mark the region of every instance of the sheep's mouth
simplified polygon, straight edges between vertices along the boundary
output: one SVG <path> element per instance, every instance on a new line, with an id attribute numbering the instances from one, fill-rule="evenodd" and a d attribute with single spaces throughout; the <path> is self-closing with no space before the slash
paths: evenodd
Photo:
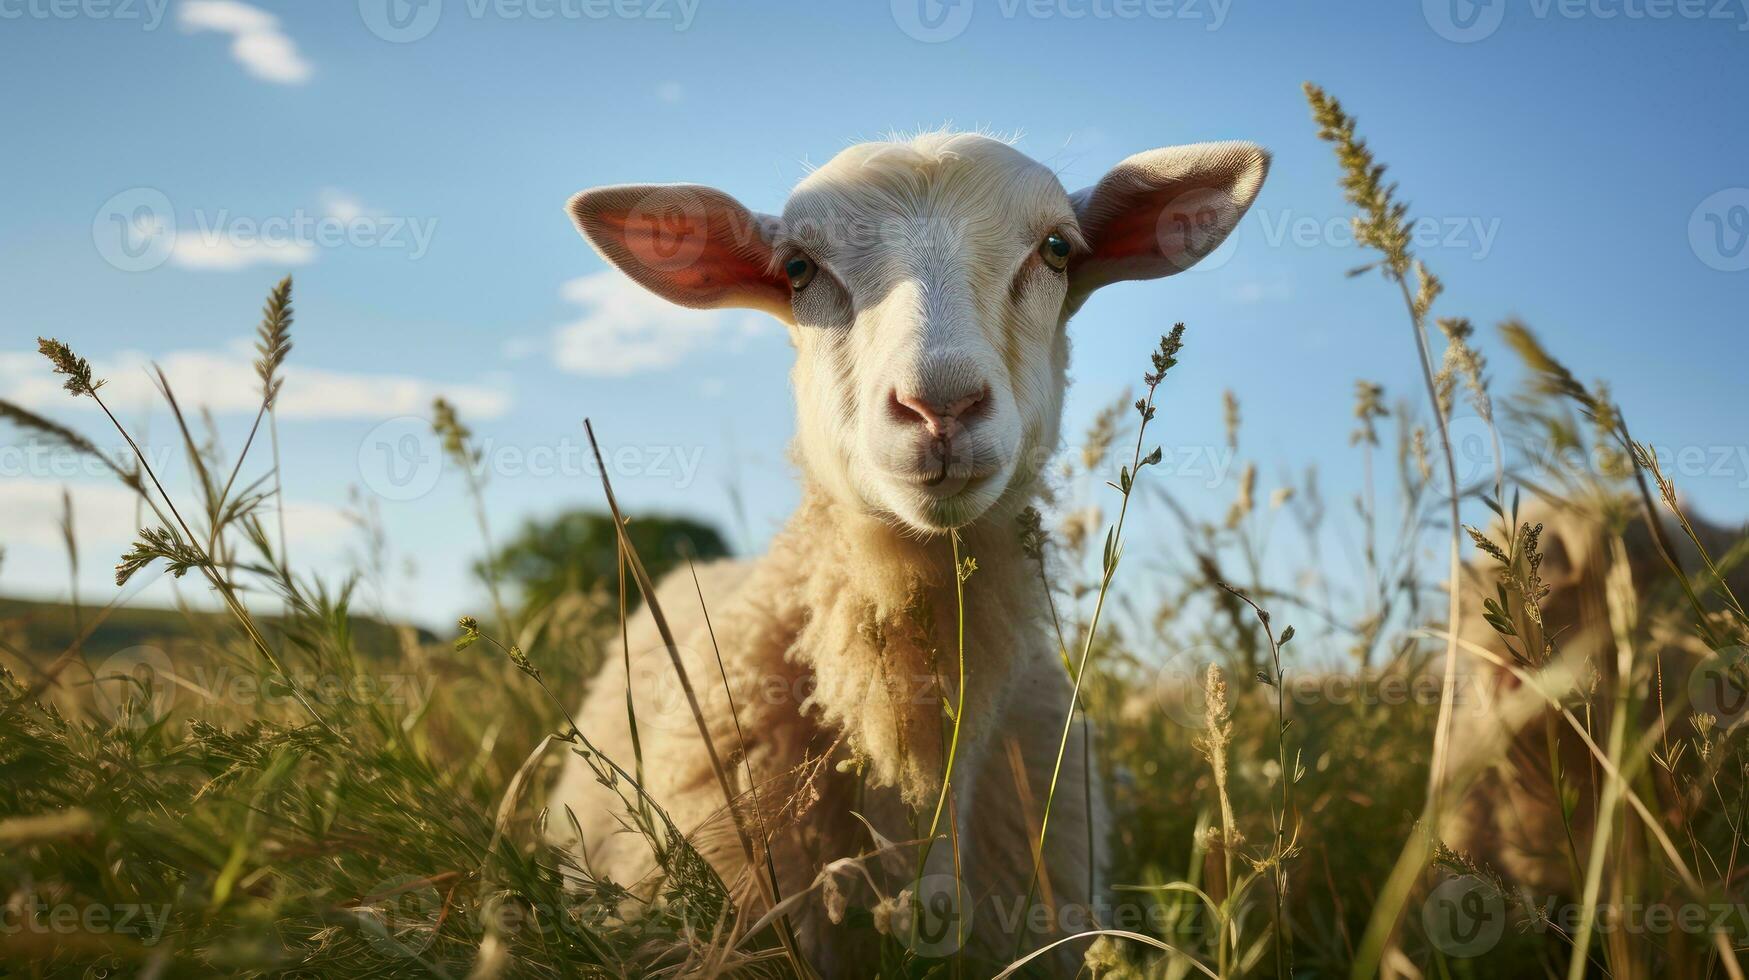
<path id="1" fill-rule="evenodd" d="M 890 474 L 893 478 L 907 486 L 937 497 L 948 497 L 979 488 L 988 480 L 999 472 L 999 467 L 956 465 L 942 461 L 929 468 L 913 472 Z"/>
<path id="2" fill-rule="evenodd" d="M 944 442 L 937 452 L 940 463 L 938 472 L 924 480 L 925 485 L 934 488 L 948 481 L 951 467 L 951 457 Z"/>
<path id="3" fill-rule="evenodd" d="M 899 482 L 935 496 L 950 496 L 972 488 L 1000 472 L 1002 468 L 1001 462 L 978 448 L 967 449 L 949 440 L 936 440 L 913 458 L 887 470 L 887 475 Z"/>
<path id="4" fill-rule="evenodd" d="M 919 533 L 930 534 L 940 533 L 975 521 L 1001 494 L 1006 480 L 1005 467 L 985 458 L 974 465 L 960 459 L 944 466 L 938 459 L 915 468 L 891 469 L 882 474 L 886 489 L 880 495 L 882 508 Z"/>

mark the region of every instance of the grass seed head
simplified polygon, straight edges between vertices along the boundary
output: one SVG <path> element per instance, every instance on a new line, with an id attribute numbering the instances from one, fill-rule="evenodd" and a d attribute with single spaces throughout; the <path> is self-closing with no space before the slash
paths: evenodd
<path id="1" fill-rule="evenodd" d="M 91 367 L 85 359 L 76 355 L 67 345 L 55 339 L 38 337 L 39 351 L 52 362 L 54 373 L 65 375 L 68 379 L 63 383 L 66 390 L 75 395 L 95 395 L 96 389 L 106 383 L 100 379 L 94 379 Z"/>
<path id="2" fill-rule="evenodd" d="M 277 374 L 292 346 L 289 332 L 293 317 L 291 298 L 292 278 L 288 275 L 278 283 L 271 292 L 263 310 L 262 320 L 258 328 L 257 357 L 254 366 L 262 385 L 263 401 L 271 408 L 284 381 Z"/>

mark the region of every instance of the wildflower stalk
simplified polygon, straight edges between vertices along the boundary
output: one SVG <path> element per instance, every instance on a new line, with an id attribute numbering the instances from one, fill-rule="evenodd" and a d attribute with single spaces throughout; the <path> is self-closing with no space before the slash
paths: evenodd
<path id="1" fill-rule="evenodd" d="M 1395 200 L 1395 186 L 1383 180 L 1384 168 L 1355 132 L 1355 120 L 1345 112 L 1338 101 L 1310 82 L 1303 86 L 1321 137 L 1334 145 L 1343 174 L 1341 182 L 1348 200 L 1361 211 L 1353 220 L 1357 243 L 1377 250 L 1381 257 L 1376 266 L 1398 287 L 1408 311 L 1423 378 L 1433 410 L 1445 462 L 1450 523 L 1448 629 L 1426 804 L 1421 825 L 1413 834 L 1388 885 L 1399 890 L 1386 892 L 1376 907 L 1352 970 L 1355 977 L 1372 975 L 1407 897 L 1411 875 L 1418 875 L 1432 855 L 1432 835 L 1442 810 L 1456 675 L 1460 597 L 1462 535 L 1458 480 L 1446 413 L 1435 376 L 1425 322 L 1440 285 L 1412 256 L 1407 206 Z M 1412 292 L 1408 283 L 1412 271 L 1417 277 L 1417 290 Z"/>
<path id="2" fill-rule="evenodd" d="M 644 756 L 635 707 L 634 688 L 631 680 L 633 676 L 629 636 L 630 625 L 628 575 L 627 563 L 623 548 L 616 548 L 618 615 L 622 663 L 626 679 L 624 698 L 636 781 L 641 785 L 645 780 Z M 646 807 L 644 801 L 640 798 L 640 808 Z"/>
<path id="3" fill-rule="evenodd" d="M 1356 384 L 1356 402 L 1354 414 L 1358 424 L 1350 439 L 1351 445 L 1359 445 L 1362 457 L 1362 485 L 1363 555 L 1372 585 L 1368 604 L 1376 604 L 1373 611 L 1375 616 L 1382 616 L 1386 602 L 1382 597 L 1384 587 L 1378 561 L 1376 489 L 1374 470 L 1374 451 L 1379 445 L 1376 420 L 1389 414 L 1383 405 L 1384 389 L 1382 385 L 1360 379 Z M 1359 668 L 1363 673 L 1369 668 L 1373 645 L 1370 641 L 1358 647 Z M 1372 633 L 1375 638 L 1382 630 L 1375 628 Z"/>
<path id="4" fill-rule="evenodd" d="M 82 630 L 82 613 L 79 588 L 79 562 L 75 522 L 75 513 L 70 489 L 63 485 L 61 493 L 61 515 L 60 528 L 62 535 L 62 542 L 68 557 L 69 595 L 75 635 Z"/>
<path id="5" fill-rule="evenodd" d="M 268 419 L 276 505 L 275 511 L 278 537 L 280 564 L 289 567 L 280 444 L 277 427 L 277 398 L 283 379 L 278 376 L 278 369 L 291 349 L 289 331 L 292 320 L 290 297 L 292 278 L 288 275 L 270 295 L 258 333 L 258 358 L 255 365 L 262 384 Z"/>
<path id="6" fill-rule="evenodd" d="M 1052 622 L 1060 657 L 1067 673 L 1069 663 L 1068 646 L 1045 564 L 1044 547 L 1049 538 L 1042 525 L 1042 516 L 1036 508 L 1027 506 L 1018 517 L 1023 552 L 1034 564 Z M 1093 811 L 1093 795 L 1092 722 L 1084 704 L 1078 703 L 1073 707 L 1080 710 L 1083 740 L 1083 801 L 1088 813 Z M 1095 886 L 1095 869 L 1098 865 L 1095 822 L 1087 821 L 1087 853 L 1091 856 L 1088 865 L 1087 894 L 1092 896 Z"/>
<path id="7" fill-rule="evenodd" d="M 1162 452 L 1157 448 L 1144 457 L 1141 450 L 1147 427 L 1155 415 L 1154 401 L 1158 387 L 1169 369 L 1177 363 L 1177 356 L 1182 348 L 1183 324 L 1178 322 L 1167 336 L 1162 337 L 1158 348 L 1151 356 L 1154 371 L 1143 375 L 1147 393 L 1134 405 L 1140 419 L 1130 465 L 1120 470 L 1119 483 L 1110 485 L 1119 491 L 1121 499 L 1117 520 L 1109 531 L 1103 552 L 1101 579 L 1074 673 L 1069 709 L 1066 713 L 1040 822 L 1039 835 L 1023 909 L 1030 907 L 1037 893 L 1051 814 L 1069 738 L 1102 612 L 1122 551 L 1124 525 L 1136 478 L 1142 468 L 1160 462 Z M 1017 958 L 1025 932 L 1017 929 L 1015 952 Z"/>
<path id="8" fill-rule="evenodd" d="M 59 340 L 39 338 L 39 349 L 52 363 L 56 372 L 68 376 L 64 386 L 71 394 L 90 396 L 134 453 L 139 469 L 149 480 L 199 560 L 188 563 L 190 567 L 197 567 L 217 592 L 252 644 L 285 683 L 295 699 L 324 731 L 338 738 L 338 733 L 322 718 L 267 642 L 252 617 L 236 595 L 235 588 L 220 574 L 209 553 L 199 548 L 199 539 L 181 515 L 136 441 L 114 415 L 98 393 L 104 382 L 94 378 L 89 364 Z"/>
<path id="9" fill-rule="evenodd" d="M 1659 491 L 1660 498 L 1694 546 L 1699 558 L 1709 577 L 1709 582 L 1718 592 L 1726 606 L 1726 610 L 1736 621 L 1739 630 L 1749 630 L 1749 613 L 1735 594 L 1729 582 L 1679 504 L 1674 483 L 1663 473 L 1656 451 L 1635 442 L 1630 444 L 1633 458 L 1640 470 L 1651 475 Z"/>
<path id="10" fill-rule="evenodd" d="M 1432 402 L 1446 468 L 1450 529 L 1447 621 L 1452 624 L 1454 638 L 1461 610 L 1461 522 L 1459 490 L 1447 416 L 1439 402 L 1423 317 L 1415 313 L 1416 305 L 1404 280 L 1397 280 L 1410 311 L 1424 380 Z M 1452 694 L 1456 684 L 1457 647 L 1455 638 L 1447 641 L 1429 784 L 1430 813 L 1441 813 L 1441 794 L 1445 785 L 1446 766 L 1454 704 Z"/>
<path id="11" fill-rule="evenodd" d="M 1215 785 L 1221 820 L 1221 853 L 1223 868 L 1222 890 L 1223 906 L 1229 906 L 1234 898 L 1234 851 L 1240 841 L 1237 823 L 1228 790 L 1228 750 L 1232 734 L 1227 683 L 1219 664 L 1210 663 L 1206 674 L 1205 735 L 1197 740 L 1196 746 L 1209 762 Z M 1226 908 L 1217 908 L 1219 923 L 1217 938 L 1217 970 L 1222 977 L 1229 974 L 1232 942 L 1229 936 L 1231 918 Z"/>
<path id="12" fill-rule="evenodd" d="M 1607 574 L 1606 599 L 1616 652 L 1617 681 L 1608 737 L 1609 768 L 1597 810 L 1596 823 L 1584 879 L 1579 922 L 1573 938 L 1573 950 L 1569 965 L 1568 980 L 1583 980 L 1588 963 L 1588 954 L 1597 919 L 1597 907 L 1604 865 L 1624 788 L 1622 771 L 1631 703 L 1631 686 L 1626 680 L 1631 676 L 1634 657 L 1633 631 L 1637 615 L 1634 588 L 1625 544 L 1618 533 L 1610 539 L 1611 565 Z"/>
<path id="13" fill-rule="evenodd" d="M 655 587 L 625 528 L 626 521 L 618 506 L 591 421 L 585 417 L 583 424 L 600 476 L 605 498 L 615 526 L 617 539 L 663 643 L 697 727 L 703 747 L 723 796 L 741 848 L 750 868 L 758 865 L 758 859 L 727 771 L 718 752 L 688 673 L 679 653 L 679 647 L 658 600 Z M 753 873 L 752 878 L 770 907 L 777 907 L 776 882 Z M 805 977 L 814 976 L 810 967 L 792 950 L 788 950 L 791 964 Z"/>
<path id="14" fill-rule="evenodd" d="M 1292 807 L 1292 788 L 1300 776 L 1297 757 L 1293 769 L 1289 768 L 1286 747 L 1286 733 L 1290 724 L 1285 715 L 1285 675 L 1281 662 L 1281 647 L 1291 640 L 1294 634 L 1293 626 L 1286 627 L 1278 639 L 1273 630 L 1269 613 L 1243 592 L 1224 583 L 1220 586 L 1250 607 L 1264 631 L 1270 649 L 1273 677 L 1258 671 L 1257 679 L 1275 689 L 1277 714 L 1276 733 L 1277 760 L 1281 783 L 1280 807 L 1273 819 L 1274 845 L 1270 858 L 1274 888 L 1275 916 L 1274 942 L 1277 978 L 1285 978 L 1292 973 L 1291 928 L 1285 913 L 1285 890 L 1287 886 L 1285 862 L 1294 848 L 1287 838 L 1286 821 Z"/>
<path id="15" fill-rule="evenodd" d="M 1695 591 L 1657 515 L 1645 475 L 1650 468 L 1647 455 L 1630 433 L 1624 416 L 1618 407 L 1606 397 L 1583 386 L 1566 367 L 1546 351 L 1528 327 L 1514 319 L 1501 325 L 1503 338 L 1538 375 L 1538 386 L 1546 393 L 1566 398 L 1577 404 L 1582 412 L 1618 443 L 1620 449 L 1633 459 L 1636 484 L 1645 520 L 1653 542 L 1666 566 L 1677 581 L 1695 615 L 1695 626 L 1709 646 L 1717 647 L 1723 644 L 1712 625 L 1711 619 Z"/>
<path id="16" fill-rule="evenodd" d="M 482 565 L 486 572 L 485 577 L 492 604 L 502 629 L 514 635 L 515 625 L 504 602 L 498 580 L 499 572 L 483 495 L 483 485 L 477 472 L 481 454 L 470 444 L 472 432 L 459 418 L 453 406 L 445 398 L 439 397 L 433 401 L 433 429 L 441 439 L 444 450 L 464 473 L 470 500 L 484 550 Z"/>
<path id="17" fill-rule="evenodd" d="M 505 643 L 482 629 L 471 615 L 459 619 L 460 634 L 454 644 L 458 652 L 482 640 L 496 648 L 521 672 L 530 678 L 566 720 L 569 730 L 558 737 L 581 748 L 574 749 L 595 773 L 599 783 L 615 792 L 655 849 L 658 862 L 667 867 L 668 855 L 665 849 L 667 841 L 678 832 L 665 809 L 647 794 L 639 780 L 599 749 L 588 738 L 569 709 L 547 685 L 540 670 L 519 646 Z M 620 789 L 617 781 L 622 779 L 631 786 L 638 798 L 636 807 Z M 650 816 L 653 812 L 661 820 L 665 832 L 659 832 Z"/>
<path id="18" fill-rule="evenodd" d="M 736 734 L 738 748 L 748 782 L 748 792 L 755 823 L 759 827 L 763 848 L 764 865 L 774 907 L 784 901 L 772 853 L 770 830 L 761 808 L 757 781 L 739 718 L 738 709 L 700 583 L 689 546 L 685 556 L 716 661 Z M 777 920 L 777 934 L 787 956 L 799 975 L 806 976 L 792 921 L 785 912 Z M 622 596 L 626 587 L 623 578 L 626 569 L 621 561 Z"/>
<path id="19" fill-rule="evenodd" d="M 275 404 L 283 379 L 278 376 L 278 370 L 291 348 L 289 331 L 293 316 L 291 301 L 291 278 L 288 274 L 271 292 L 263 311 L 263 319 L 258 331 L 256 370 L 261 383 L 262 399 L 242 447 L 223 487 L 211 503 L 217 509 L 228 498 L 264 418 Z M 216 512 L 212 517 L 207 549 L 212 551 L 222 527 Z M 284 543 L 283 524 L 284 500 L 280 495 L 279 504 L 282 552 Z M 278 494 L 279 473 L 276 453 L 274 472 L 276 489 Z"/>
<path id="20" fill-rule="evenodd" d="M 965 616 L 964 583 L 977 569 L 975 558 L 961 558 L 961 539 L 957 528 L 949 533 L 955 583 L 956 617 L 956 655 L 957 673 L 955 703 L 952 709 L 951 726 L 940 789 L 927 834 L 921 844 L 918 865 L 919 883 L 927 870 L 927 862 L 936 838 L 944 810 L 950 810 L 950 831 L 953 838 L 956 899 L 956 906 L 960 898 L 959 891 L 962 887 L 959 865 L 957 820 L 951 812 L 952 780 L 962 726 L 965 703 Z M 921 885 L 912 891 L 915 898 L 911 915 L 916 916 L 922 907 Z"/>
<path id="21" fill-rule="evenodd" d="M 955 581 L 956 615 L 956 661 L 957 665 L 956 702 L 952 711 L 952 722 L 941 787 L 931 820 L 929 831 L 922 844 L 919 865 L 919 875 L 925 870 L 928 856 L 935 839 L 943 812 L 951 792 L 951 783 L 962 724 L 965 688 L 965 624 L 964 583 L 977 568 L 974 558 L 961 558 L 961 538 L 956 528 L 949 533 Z"/>
<path id="22" fill-rule="evenodd" d="M 35 432 L 75 452 L 93 457 L 100 462 L 128 487 L 143 497 L 146 493 L 142 477 L 136 465 L 126 469 L 83 436 L 74 431 L 4 399 L 0 399 L 0 417 L 24 429 Z"/>
<path id="23" fill-rule="evenodd" d="M 275 479 L 274 484 L 274 492 L 276 503 L 275 511 L 278 539 L 278 552 L 282 565 L 289 567 L 290 563 L 288 550 L 285 515 L 286 505 L 283 489 L 283 474 L 280 443 L 277 426 L 277 407 L 270 407 L 268 416 L 271 456 Z"/>

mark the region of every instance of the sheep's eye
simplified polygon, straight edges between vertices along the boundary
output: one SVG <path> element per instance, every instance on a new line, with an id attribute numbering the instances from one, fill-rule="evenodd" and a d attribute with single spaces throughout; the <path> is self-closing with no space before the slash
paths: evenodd
<path id="1" fill-rule="evenodd" d="M 1046 236 L 1039 249 L 1039 253 L 1044 262 L 1051 267 L 1059 271 L 1066 269 L 1071 249 L 1069 242 L 1061 235 L 1054 232 Z"/>
<path id="2" fill-rule="evenodd" d="M 784 267 L 785 274 L 793 291 L 801 291 L 814 277 L 816 270 L 816 265 L 813 260 L 804 255 L 798 255 L 787 260 Z"/>

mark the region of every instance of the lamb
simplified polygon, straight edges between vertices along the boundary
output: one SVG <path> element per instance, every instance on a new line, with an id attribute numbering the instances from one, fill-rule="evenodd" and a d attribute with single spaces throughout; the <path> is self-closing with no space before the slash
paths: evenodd
<path id="1" fill-rule="evenodd" d="M 836 922 L 846 899 L 828 864 L 928 834 L 945 778 L 952 790 L 938 838 L 920 878 L 916 852 L 890 866 L 897 886 L 963 881 L 960 928 L 946 936 L 906 935 L 917 951 L 1006 963 L 1020 931 L 1041 925 L 1018 914 L 1031 882 L 1033 845 L 1071 697 L 1036 568 L 1023 553 L 1015 520 L 1045 492 L 1044 463 L 1057 447 L 1069 355 L 1066 323 L 1096 288 L 1118 281 L 1161 278 L 1189 267 L 1221 244 L 1258 194 L 1269 156 L 1251 143 L 1221 142 L 1155 149 L 1125 159 L 1093 186 L 1069 195 L 1052 171 L 1000 140 L 979 134 L 938 132 L 849 147 L 797 185 L 779 217 L 753 213 L 723 192 L 698 185 L 619 185 L 580 192 L 569 203 L 576 226 L 602 256 L 644 287 L 684 307 L 761 309 L 787 324 L 796 355 L 792 376 L 798 423 L 792 454 L 803 484 L 803 502 L 762 558 L 701 566 L 698 589 L 684 571 L 656 589 L 718 754 L 738 781 L 735 813 L 759 849 L 768 835 L 777 894 L 820 896 L 785 905 L 802 949 L 827 976 L 852 968 L 868 941 Z M 629 665 L 616 656 L 590 686 L 578 723 L 609 758 L 633 759 L 625 691 L 630 683 L 648 792 L 731 887 L 749 922 L 768 909 L 741 839 L 664 643 L 647 613 L 630 626 Z M 1100 884 L 1090 843 L 1104 838 L 1101 794 L 1083 794 L 1081 725 L 1067 750 L 1050 818 L 1041 891 L 1055 905 L 1029 946 L 1085 927 Z M 655 871 L 649 844 L 623 828 L 624 805 L 581 759 L 571 757 L 552 795 L 548 834 L 604 878 L 634 883 Z M 964 587 L 964 691 L 957 689 L 956 586 Z M 944 708 L 964 700 L 950 774 Z M 962 580 L 949 530 L 977 569 Z"/>
<path id="2" fill-rule="evenodd" d="M 1695 634 L 1692 609 L 1682 598 L 1635 499 L 1604 498 L 1588 502 L 1528 500 L 1518 521 L 1540 527 L 1541 577 L 1549 591 L 1541 604 L 1546 627 L 1565 655 L 1545 668 L 1540 693 L 1499 664 L 1467 654 L 1468 670 L 1459 688 L 1449 780 L 1456 784 L 1476 774 L 1441 827 L 1445 845 L 1538 898 L 1573 894 L 1575 884 L 1569 852 L 1588 853 L 1599 774 L 1589 751 L 1546 702 L 1547 693 L 1587 694 L 1595 732 L 1604 731 L 1617 675 L 1605 580 L 1610 568 L 1609 535 L 1600 511 L 1626 515 L 1623 537 L 1640 624 L 1634 684 L 1640 685 L 1641 724 L 1650 730 L 1659 722 L 1656 686 L 1662 683 L 1671 743 L 1692 738 L 1691 711 L 1718 710 L 1721 729 L 1743 720 L 1711 704 L 1691 701 L 1696 682 L 1710 679 L 1700 672 L 1719 660 Z M 1698 551 L 1675 521 L 1666 519 L 1665 539 L 1708 607 L 1719 607 L 1716 587 L 1706 584 Z M 1486 649 L 1499 661 L 1512 661 L 1503 641 L 1472 602 L 1458 632 L 1471 649 Z M 1691 516 L 1696 535 L 1714 558 L 1730 554 L 1742 535 Z M 1550 761 L 1550 732 L 1556 737 L 1564 786 L 1574 797 L 1569 843 Z M 1493 595 L 1499 568 L 1481 558 L 1471 566 L 1467 595 Z M 1749 595 L 1749 569 L 1740 566 L 1724 574 L 1734 595 Z M 1494 528 L 1494 540 L 1504 540 L 1503 528 Z"/>

